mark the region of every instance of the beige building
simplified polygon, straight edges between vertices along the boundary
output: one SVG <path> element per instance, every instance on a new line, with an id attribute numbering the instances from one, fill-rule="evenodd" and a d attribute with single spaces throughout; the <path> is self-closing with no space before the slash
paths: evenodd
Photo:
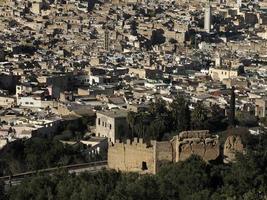
<path id="1" fill-rule="evenodd" d="M 144 143 L 142 138 L 138 140 L 136 137 L 133 141 L 127 140 L 126 144 L 122 143 L 117 140 L 115 143 L 111 142 L 109 143 L 108 156 L 108 164 L 109 168 L 129 172 L 129 171 L 147 173 L 157 173 L 162 164 L 169 162 L 176 162 L 183 161 L 189 158 L 192 154 L 198 155 L 204 159 L 202 160 L 209 161 L 214 160 L 218 158 L 220 153 L 219 148 L 219 143 L 218 136 L 211 135 L 208 131 L 204 130 L 205 131 L 188 131 L 182 132 L 178 135 L 174 136 L 172 140 L 159 142 L 160 141 L 152 141 L 148 144 Z"/>
<path id="2" fill-rule="evenodd" d="M 5 107 L 11 107 L 15 105 L 16 103 L 16 99 L 13 97 L 4 96 L 0 96 L 0 106 Z"/>
<path id="3" fill-rule="evenodd" d="M 238 77 L 238 78 L 225 79 L 221 82 L 226 85 L 227 88 L 232 88 L 234 86 L 240 88 L 248 88 L 249 86 L 249 81 L 245 78 Z"/>
<path id="4" fill-rule="evenodd" d="M 128 130 L 129 129 L 127 121 L 127 113 L 126 111 L 118 110 L 110 110 L 108 111 L 100 111 L 96 113 L 97 117 L 96 118 L 96 136 L 101 137 L 105 137 L 109 138 L 110 141 L 113 142 L 121 136 L 125 134 Z"/>
<path id="5" fill-rule="evenodd" d="M 260 117 L 266 117 L 267 109 L 267 99 L 265 98 L 261 98 L 263 99 L 256 99 L 255 104 L 255 116 Z"/>
<path id="6" fill-rule="evenodd" d="M 237 78 L 239 75 L 239 74 L 238 70 L 229 68 L 230 69 L 220 68 L 210 68 L 209 70 L 209 74 L 213 80 L 217 80 L 221 81 L 225 79 L 233 78 Z"/>
<path id="7" fill-rule="evenodd" d="M 41 12 L 41 3 L 39 2 L 34 2 L 33 1 L 31 10 L 34 14 L 39 15 Z"/>

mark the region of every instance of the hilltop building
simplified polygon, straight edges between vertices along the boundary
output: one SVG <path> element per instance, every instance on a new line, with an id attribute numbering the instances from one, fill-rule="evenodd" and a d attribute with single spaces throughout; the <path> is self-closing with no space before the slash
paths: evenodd
<path id="1" fill-rule="evenodd" d="M 110 139 L 112 141 L 110 142 L 115 142 L 116 139 L 124 133 L 128 131 L 127 117 L 127 113 L 126 111 L 118 110 L 111 110 L 107 111 L 101 111 L 97 112 L 96 123 L 96 136 L 101 137 L 106 137 Z"/>

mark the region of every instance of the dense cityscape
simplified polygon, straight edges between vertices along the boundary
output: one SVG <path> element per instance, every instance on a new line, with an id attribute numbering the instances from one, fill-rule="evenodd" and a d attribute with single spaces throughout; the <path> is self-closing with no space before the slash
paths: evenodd
<path id="1" fill-rule="evenodd" d="M 138 199 L 173 200 L 265 200 L 267 196 L 267 0 L 77 0 L 0 0 L 0 200 L 103 200 Z"/>

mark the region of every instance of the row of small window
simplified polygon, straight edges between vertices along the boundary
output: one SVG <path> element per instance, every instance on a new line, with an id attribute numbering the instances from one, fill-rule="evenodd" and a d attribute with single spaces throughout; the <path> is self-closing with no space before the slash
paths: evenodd
<path id="1" fill-rule="evenodd" d="M 102 122 L 102 126 L 107 127 L 107 122 Z M 100 125 L 101 124 L 100 119 L 99 117 L 98 119 L 98 125 Z M 113 128 L 112 127 L 111 123 L 110 125 L 109 123 L 109 129 Z"/>
<path id="2" fill-rule="evenodd" d="M 25 102 L 26 105 L 31 104 L 29 105 L 33 105 L 33 102 Z"/>
<path id="3" fill-rule="evenodd" d="M 81 81 L 83 83 L 88 82 L 89 84 L 90 80 L 89 79 L 85 79 Z"/>
<path id="4" fill-rule="evenodd" d="M 227 75 L 227 72 L 221 72 L 222 76 L 223 74 Z M 211 70 L 211 75 L 213 73 Z"/>

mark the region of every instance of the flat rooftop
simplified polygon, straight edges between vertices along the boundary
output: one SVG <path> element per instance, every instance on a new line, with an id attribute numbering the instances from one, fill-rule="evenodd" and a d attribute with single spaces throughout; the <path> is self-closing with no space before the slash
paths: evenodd
<path id="1" fill-rule="evenodd" d="M 106 110 L 104 111 L 99 111 L 98 110 L 97 115 L 98 113 L 112 118 L 123 118 L 127 117 L 128 113 L 127 111 L 121 110 Z"/>

